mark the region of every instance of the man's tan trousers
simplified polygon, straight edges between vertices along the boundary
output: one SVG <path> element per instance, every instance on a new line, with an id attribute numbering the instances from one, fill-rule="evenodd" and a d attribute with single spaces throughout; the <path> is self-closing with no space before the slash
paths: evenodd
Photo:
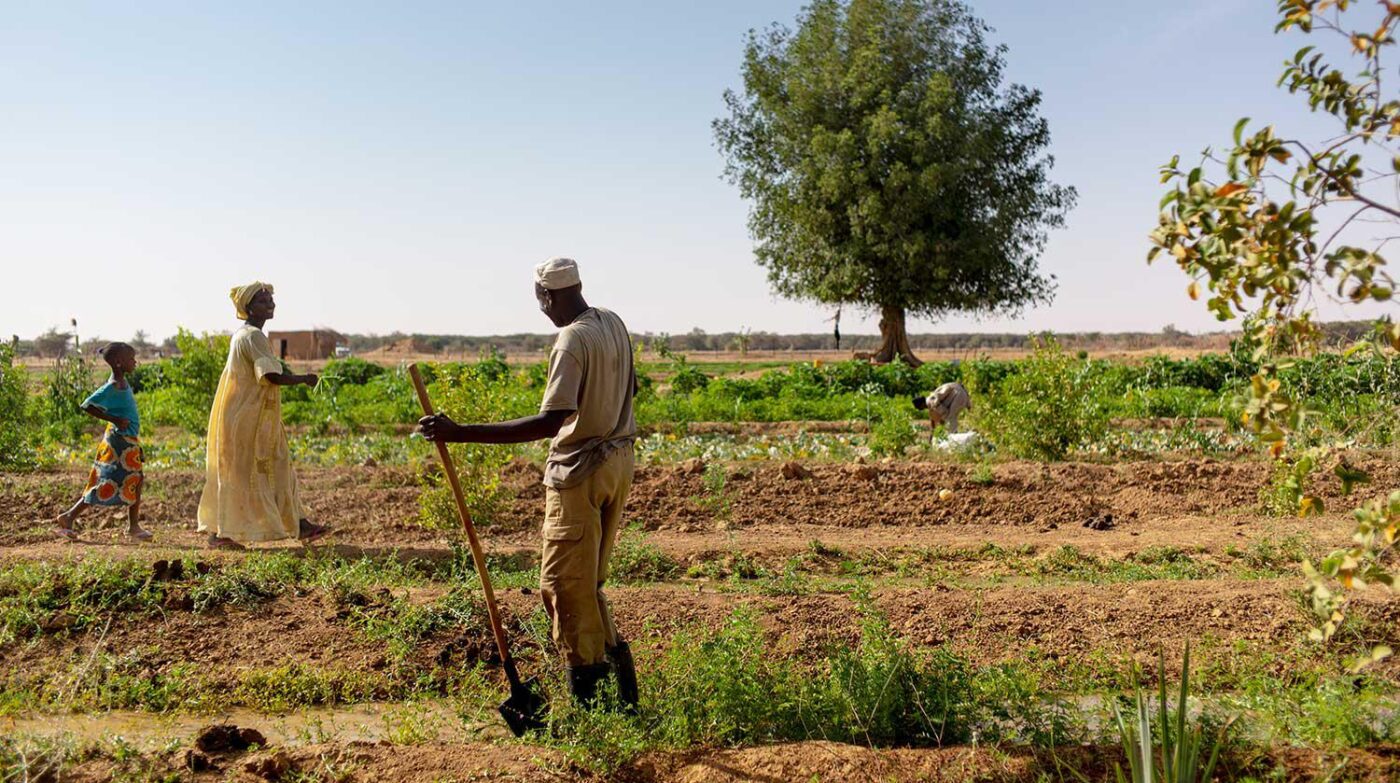
<path id="1" fill-rule="evenodd" d="M 633 476 L 634 456 L 630 445 L 617 449 L 580 484 L 562 490 L 546 487 L 546 512 L 542 530 L 543 544 L 540 585 L 543 603 L 552 625 L 552 638 L 571 667 L 605 662 L 605 650 L 619 641 L 602 588 L 608 573 L 608 562 L 618 534 Z"/>

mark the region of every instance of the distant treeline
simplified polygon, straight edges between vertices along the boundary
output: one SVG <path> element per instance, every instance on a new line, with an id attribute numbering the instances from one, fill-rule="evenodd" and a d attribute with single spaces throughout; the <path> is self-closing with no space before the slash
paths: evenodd
<path id="1" fill-rule="evenodd" d="M 554 335 L 529 333 L 481 336 L 414 334 L 395 332 L 387 334 L 344 334 L 353 353 L 360 354 L 389 351 L 406 354 L 440 354 L 470 357 L 492 349 L 507 354 L 546 352 L 553 343 Z M 711 333 L 694 329 L 682 334 L 650 333 L 633 334 L 634 340 L 653 352 L 663 345 L 680 352 L 761 351 L 821 351 L 835 348 L 832 333 L 779 334 L 770 332 L 731 332 Z M 1238 332 L 1217 332 L 1193 334 L 1168 326 L 1158 332 L 1084 332 L 1055 334 L 1061 345 L 1075 350 L 1138 351 L 1158 348 L 1225 350 Z M 940 334 L 910 334 L 910 342 L 915 351 L 942 351 L 1013 350 L 1030 347 L 1031 333 L 944 333 Z M 74 346 L 73 334 L 54 329 L 32 340 L 12 339 L 20 356 L 56 357 L 71 351 Z M 1329 345 L 1342 345 L 1369 332 L 1374 325 L 1369 321 L 1328 322 L 1322 325 Z M 173 336 L 156 344 L 140 333 L 134 338 L 126 338 L 146 354 L 174 355 L 178 353 Z M 876 334 L 842 334 L 841 349 L 856 352 L 875 351 L 881 340 Z M 108 340 L 101 338 L 84 338 L 83 351 L 94 350 Z"/>
<path id="2" fill-rule="evenodd" d="M 507 354 L 544 352 L 554 343 L 552 334 L 524 334 L 479 336 L 407 334 L 397 333 L 386 335 L 347 335 L 352 352 L 363 353 L 392 348 L 404 352 L 470 355 L 494 348 Z M 695 329 L 681 334 L 649 333 L 633 334 L 633 340 L 654 351 L 662 345 L 679 352 L 764 351 L 821 351 L 836 348 L 832 333 L 781 334 L 769 332 L 707 332 Z M 1057 340 L 1066 348 L 1093 350 L 1147 350 L 1155 348 L 1179 348 L 1203 350 L 1226 350 L 1238 332 L 1217 332 L 1193 334 L 1169 326 L 1158 332 L 1098 332 L 1056 333 Z M 914 351 L 1003 350 L 1030 349 L 1033 333 L 973 333 L 910 334 L 909 339 Z M 1352 341 L 1372 330 L 1372 321 L 1323 323 L 1328 345 Z M 880 346 L 879 334 L 841 334 L 841 349 L 855 352 L 874 351 Z"/>
<path id="3" fill-rule="evenodd" d="M 395 350 L 407 353 L 470 355 L 493 349 L 509 354 L 547 351 L 554 341 L 552 334 L 523 334 L 479 336 L 408 334 L 347 335 L 352 352 L 362 354 L 382 350 Z M 708 333 L 701 329 L 679 334 L 653 333 L 633 334 L 633 340 L 654 351 L 663 345 L 680 352 L 771 351 L 822 351 L 836 348 L 832 333 L 780 334 L 769 332 L 736 333 L 732 332 Z M 1104 333 L 1060 334 L 1056 336 L 1065 347 L 1133 350 L 1156 347 L 1227 347 L 1231 336 L 1223 333 L 1197 336 L 1174 330 L 1149 333 Z M 911 345 L 916 350 L 952 350 L 1015 349 L 1029 346 L 1031 335 L 1022 333 L 910 334 Z M 880 344 L 879 334 L 842 334 L 840 348 L 856 352 L 876 350 Z"/>

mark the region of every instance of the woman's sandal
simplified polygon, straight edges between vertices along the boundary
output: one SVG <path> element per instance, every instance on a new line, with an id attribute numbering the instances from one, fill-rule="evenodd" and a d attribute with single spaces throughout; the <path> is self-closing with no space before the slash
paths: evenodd
<path id="1" fill-rule="evenodd" d="M 230 551 L 245 551 L 246 547 L 231 539 L 220 537 L 211 537 L 208 541 L 208 546 L 212 549 Z"/>
<path id="2" fill-rule="evenodd" d="M 153 534 L 145 529 L 138 528 L 138 529 L 134 531 L 128 530 L 127 536 L 135 540 L 144 542 L 153 540 Z"/>
<path id="3" fill-rule="evenodd" d="M 329 526 L 319 525 L 302 519 L 299 523 L 299 532 L 298 541 L 305 545 L 325 537 L 334 531 Z"/>
<path id="4" fill-rule="evenodd" d="M 79 536 L 76 530 L 65 527 L 62 527 L 55 529 L 55 535 L 69 541 L 79 541 Z"/>

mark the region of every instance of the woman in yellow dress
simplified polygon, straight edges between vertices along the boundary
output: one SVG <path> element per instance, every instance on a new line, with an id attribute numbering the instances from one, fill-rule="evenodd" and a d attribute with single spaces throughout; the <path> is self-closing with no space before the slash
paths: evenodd
<path id="1" fill-rule="evenodd" d="M 229 357 L 222 374 L 210 416 L 207 441 L 206 481 L 198 511 L 198 531 L 207 533 L 211 548 L 243 549 L 241 544 L 295 538 L 308 543 L 329 533 L 330 528 L 310 522 L 300 501 L 296 479 L 291 464 L 280 408 L 280 387 L 301 384 L 315 387 L 319 376 L 312 374 L 299 375 L 288 372 L 261 329 L 276 311 L 272 285 L 256 282 L 230 291 L 238 315 L 245 323 L 231 338 Z"/>

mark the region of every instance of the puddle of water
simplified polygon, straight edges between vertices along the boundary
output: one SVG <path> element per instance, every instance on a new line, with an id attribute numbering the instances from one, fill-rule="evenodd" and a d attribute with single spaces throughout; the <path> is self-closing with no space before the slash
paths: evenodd
<path id="1" fill-rule="evenodd" d="M 270 715 L 249 710 L 234 710 L 214 715 L 162 714 L 128 711 L 65 715 L 44 715 L 0 719 L 0 734 L 16 737 L 66 739 L 83 743 L 119 739 L 139 749 L 150 750 L 165 747 L 177 739 L 190 746 L 200 730 L 212 724 L 227 723 L 260 731 L 272 746 L 285 746 L 352 741 L 405 743 L 435 741 L 452 742 L 478 741 L 508 736 L 506 727 L 462 717 L 453 704 L 441 702 L 372 703 L 332 708 L 311 708 L 284 715 Z"/>

